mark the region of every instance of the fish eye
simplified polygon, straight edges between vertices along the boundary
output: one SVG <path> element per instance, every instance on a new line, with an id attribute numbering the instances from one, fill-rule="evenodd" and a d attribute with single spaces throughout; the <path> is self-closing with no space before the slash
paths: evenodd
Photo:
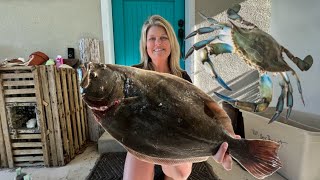
<path id="1" fill-rule="evenodd" d="M 97 73 L 93 72 L 90 72 L 89 77 L 91 79 L 92 79 L 97 77 Z"/>

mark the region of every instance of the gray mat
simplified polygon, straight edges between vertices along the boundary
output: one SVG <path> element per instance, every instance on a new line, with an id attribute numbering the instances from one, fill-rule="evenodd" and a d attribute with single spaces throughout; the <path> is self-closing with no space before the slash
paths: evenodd
<path id="1" fill-rule="evenodd" d="M 126 152 L 111 152 L 113 153 L 108 153 L 102 154 L 89 174 L 86 179 L 89 180 L 122 180 L 124 166 L 126 154 Z M 205 162 L 200 162 L 202 163 L 197 163 L 193 164 L 192 172 L 188 180 L 218 180 L 219 178 L 213 173 L 211 167 L 210 169 L 210 165 Z M 164 175 L 161 169 L 161 166 L 157 165 L 155 167 L 155 175 L 154 180 L 163 180 L 164 176 Z"/>

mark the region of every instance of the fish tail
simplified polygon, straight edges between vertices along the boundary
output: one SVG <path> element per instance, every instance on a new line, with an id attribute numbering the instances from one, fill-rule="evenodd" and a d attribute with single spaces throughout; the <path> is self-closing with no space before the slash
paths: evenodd
<path id="1" fill-rule="evenodd" d="M 264 140 L 238 140 L 239 144 L 238 143 L 237 149 L 232 148 L 230 143 L 230 155 L 237 161 L 251 174 L 255 177 L 259 179 L 263 179 L 268 176 L 272 175 L 275 172 L 282 167 L 281 161 L 278 156 L 278 151 L 280 144 L 272 141 Z"/>

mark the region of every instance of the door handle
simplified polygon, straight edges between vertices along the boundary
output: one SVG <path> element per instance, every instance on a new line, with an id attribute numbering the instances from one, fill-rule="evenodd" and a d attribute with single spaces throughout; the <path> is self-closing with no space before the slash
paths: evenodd
<path id="1" fill-rule="evenodd" d="M 185 33 L 183 28 L 185 25 L 185 24 L 184 20 L 180 19 L 178 22 L 179 29 L 178 30 L 178 37 L 182 40 L 184 40 L 184 37 Z"/>
<path id="2" fill-rule="evenodd" d="M 185 23 L 183 19 L 180 19 L 178 22 L 179 29 L 178 30 L 178 39 L 179 37 L 181 47 L 180 48 L 181 54 L 181 58 L 185 59 L 184 58 L 184 44 L 185 32 L 183 27 L 185 26 Z"/>

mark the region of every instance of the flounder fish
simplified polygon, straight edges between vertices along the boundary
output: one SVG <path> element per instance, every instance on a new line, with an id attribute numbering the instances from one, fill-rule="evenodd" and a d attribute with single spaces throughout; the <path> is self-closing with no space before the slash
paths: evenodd
<path id="1" fill-rule="evenodd" d="M 258 179 L 262 179 L 272 174 L 282 166 L 279 158 L 277 154 L 280 145 L 276 142 L 265 140 L 257 140 L 235 139 L 230 136 L 224 128 L 223 123 L 231 121 L 226 113 L 211 97 L 188 81 L 170 74 L 162 73 L 124 66 L 106 64 L 90 63 L 87 66 L 87 71 L 81 83 L 83 89 L 82 96 L 85 102 L 93 112 L 98 122 L 108 132 L 131 153 L 141 160 L 163 165 L 172 165 L 187 162 L 199 162 L 204 161 L 216 153 L 223 142 L 229 143 L 228 151 L 233 158 L 237 161 L 251 174 Z"/>

